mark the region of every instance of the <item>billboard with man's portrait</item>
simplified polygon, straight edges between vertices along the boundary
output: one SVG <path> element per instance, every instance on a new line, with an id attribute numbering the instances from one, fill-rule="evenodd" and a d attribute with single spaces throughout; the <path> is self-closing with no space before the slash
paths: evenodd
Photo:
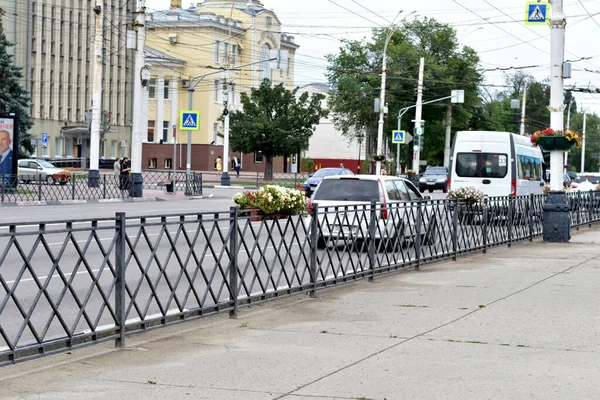
<path id="1" fill-rule="evenodd" d="M 12 183 L 17 180 L 11 177 L 17 175 L 18 148 L 19 141 L 18 138 L 18 118 L 16 114 L 12 113 L 8 114 L 0 114 L 0 175 L 2 178 L 2 183 Z"/>

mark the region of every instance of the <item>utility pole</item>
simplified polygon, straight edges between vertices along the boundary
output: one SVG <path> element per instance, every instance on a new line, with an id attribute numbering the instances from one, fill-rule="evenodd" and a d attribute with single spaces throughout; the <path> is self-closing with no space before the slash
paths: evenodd
<path id="1" fill-rule="evenodd" d="M 390 27 L 388 32 L 384 46 L 382 61 L 381 87 L 380 90 L 380 105 L 378 125 L 378 131 L 376 153 L 378 155 L 382 154 L 383 142 L 384 112 L 385 106 L 385 96 L 386 78 L 387 62 L 386 58 L 387 48 L 392 35 L 395 31 L 395 27 Z M 381 161 L 376 161 L 376 175 L 381 175 Z"/>
<path id="2" fill-rule="evenodd" d="M 582 140 L 581 161 L 581 173 L 585 172 L 585 159 L 586 133 L 586 129 L 587 111 L 584 111 L 583 120 Z"/>
<path id="3" fill-rule="evenodd" d="M 423 91 L 424 69 L 424 60 L 423 56 L 420 60 L 419 74 L 418 81 L 417 101 L 416 105 L 415 126 L 415 137 L 416 143 L 414 147 L 413 162 L 412 170 L 416 172 L 414 173 L 419 174 L 420 168 L 419 169 L 420 159 L 420 152 L 424 142 L 423 137 L 421 130 L 422 122 L 422 101 Z"/>
<path id="4" fill-rule="evenodd" d="M 101 109 L 102 111 L 103 67 L 103 0 L 96 0 L 94 9 L 95 17 L 95 43 L 93 87 L 92 102 L 92 119 L 90 137 L 90 167 L 88 175 L 88 187 L 99 187 L 99 159 L 100 135 L 102 114 Z M 85 141 L 82 147 L 86 146 Z"/>
<path id="5" fill-rule="evenodd" d="M 221 178 L 221 186 L 230 186 L 230 178 L 228 173 L 229 169 L 229 125 L 230 121 L 229 108 L 228 108 L 231 90 L 229 63 L 228 60 L 227 65 L 228 69 L 224 72 L 223 87 L 223 98 L 224 108 L 223 112 L 224 118 L 224 130 L 223 134 L 224 138 L 223 143 L 223 170 Z"/>
<path id="6" fill-rule="evenodd" d="M 134 106 L 134 111 L 132 120 L 131 165 L 132 197 L 142 197 L 143 193 L 142 162 L 142 137 L 147 125 L 146 111 L 142 108 L 144 93 L 148 90 L 147 86 L 150 78 L 150 71 L 145 65 L 144 47 L 145 43 L 145 6 L 146 0 L 137 0 L 136 11 L 136 17 L 134 22 L 134 26 L 137 30 L 137 41 L 135 55 L 134 80 L 134 94 L 133 98 Z"/>
<path id="7" fill-rule="evenodd" d="M 525 135 L 525 116 L 526 108 L 527 88 L 527 83 L 524 83 L 523 94 L 522 109 L 521 113 L 520 130 L 520 135 L 523 136 Z"/>
<path id="8" fill-rule="evenodd" d="M 569 242 L 570 238 L 569 208 L 567 196 L 563 190 L 563 177 L 564 151 L 553 149 L 550 153 L 550 167 L 551 171 L 550 184 L 550 191 L 543 207 L 543 241 L 559 243 Z M 551 89 L 550 104 L 548 108 L 551 113 L 550 118 L 550 128 L 555 131 L 562 131 L 564 127 L 564 95 L 563 68 L 564 60 L 566 19 L 563 10 L 563 0 L 553 0 L 552 5 L 550 22 L 551 36 Z"/>
<path id="9" fill-rule="evenodd" d="M 449 169 L 450 163 L 451 139 L 452 114 L 452 104 L 448 104 L 446 112 L 446 127 L 445 136 L 444 159 L 444 166 Z"/>

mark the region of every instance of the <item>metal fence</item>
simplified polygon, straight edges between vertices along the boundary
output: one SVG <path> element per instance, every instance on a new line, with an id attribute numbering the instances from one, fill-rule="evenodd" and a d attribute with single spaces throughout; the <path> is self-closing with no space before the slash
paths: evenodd
<path id="1" fill-rule="evenodd" d="M 274 173 L 271 178 L 266 178 L 263 173 L 256 172 L 256 187 L 269 184 L 272 185 L 278 185 L 290 188 L 294 188 L 299 189 L 303 188 L 303 184 L 309 178 L 309 174 L 305 172 L 297 173 Z"/>
<path id="2" fill-rule="evenodd" d="M 110 199 L 131 197 L 132 180 L 130 176 L 117 176 L 110 174 L 100 175 L 97 187 L 89 186 L 87 174 L 72 174 L 68 180 L 60 183 L 50 179 L 42 178 L 20 181 L 16 175 L 10 176 L 4 176 L 0 183 L 0 202 L 34 202 L 45 201 Z M 183 191 L 188 195 L 202 195 L 202 173 L 191 173 L 189 180 L 185 172 L 179 172 L 173 176 L 173 172 L 150 171 L 142 171 L 144 189 L 152 189 L 167 190 L 167 186 L 174 181 L 173 191 Z"/>
<path id="3" fill-rule="evenodd" d="M 448 200 L 432 200 L 391 204 L 365 204 L 342 207 L 312 207 L 305 216 L 259 216 L 233 208 L 225 212 L 128 217 L 122 212 L 111 218 L 45 222 L 0 224 L 0 364 L 5 364 L 106 340 L 115 340 L 118 345 L 125 345 L 125 335 L 222 312 L 235 315 L 240 307 L 301 292 L 314 293 L 318 289 L 408 268 L 419 268 L 421 264 L 443 259 L 456 258 L 463 254 L 532 239 L 542 233 L 542 209 L 545 196 L 528 196 L 516 198 L 491 198 L 480 204 L 469 204 Z M 600 220 L 600 195 L 596 193 L 569 195 L 572 228 Z"/>

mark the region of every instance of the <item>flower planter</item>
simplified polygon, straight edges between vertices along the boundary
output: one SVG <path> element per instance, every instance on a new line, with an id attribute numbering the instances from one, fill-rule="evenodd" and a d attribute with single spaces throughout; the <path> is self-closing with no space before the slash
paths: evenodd
<path id="1" fill-rule="evenodd" d="M 545 151 L 565 151 L 571 149 L 576 143 L 572 141 L 569 141 L 566 137 L 562 136 L 543 136 L 539 138 L 539 146 Z"/>
<path id="2" fill-rule="evenodd" d="M 263 220 L 288 219 L 288 215 L 282 214 L 264 214 L 263 210 L 257 209 L 254 209 L 250 210 L 246 210 L 250 212 L 250 221 L 253 222 L 259 222 Z"/>

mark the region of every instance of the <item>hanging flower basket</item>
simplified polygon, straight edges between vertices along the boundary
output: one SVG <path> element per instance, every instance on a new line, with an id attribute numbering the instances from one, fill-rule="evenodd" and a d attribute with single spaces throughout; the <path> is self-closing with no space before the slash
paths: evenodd
<path id="1" fill-rule="evenodd" d="M 386 155 L 384 154 L 375 154 L 371 155 L 372 160 L 376 162 L 384 162 L 386 159 Z"/>
<path id="2" fill-rule="evenodd" d="M 555 130 L 548 128 L 548 129 L 536 131 L 529 139 L 534 147 L 540 146 L 545 151 L 565 151 L 570 149 L 574 146 L 581 147 L 582 143 L 582 137 L 578 134 L 570 130 L 563 131 L 561 130 Z"/>

